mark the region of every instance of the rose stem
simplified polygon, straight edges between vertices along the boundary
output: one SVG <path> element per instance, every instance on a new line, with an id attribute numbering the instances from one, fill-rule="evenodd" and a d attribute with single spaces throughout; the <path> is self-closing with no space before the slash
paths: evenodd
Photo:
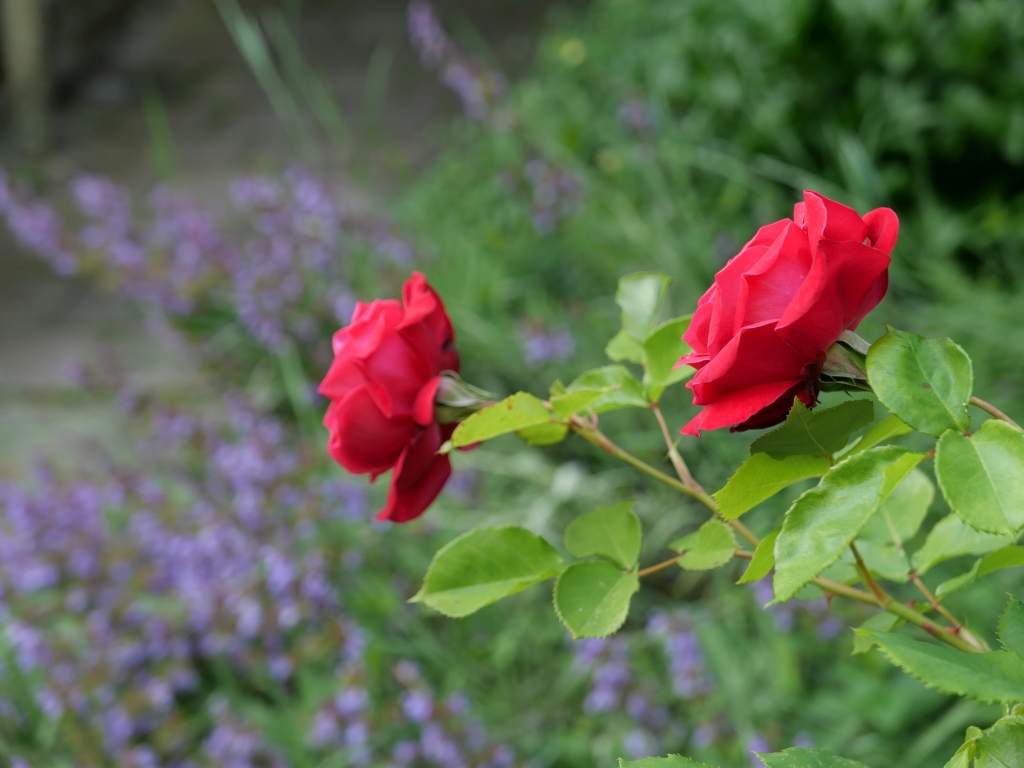
<path id="1" fill-rule="evenodd" d="M 972 396 L 969 402 L 973 405 L 986 412 L 995 418 L 1006 422 L 1019 429 L 1022 428 L 1012 418 L 993 405 L 977 397 Z"/>
<path id="2" fill-rule="evenodd" d="M 818 576 L 811 581 L 826 592 L 847 597 L 874 606 L 898 616 L 930 633 L 937 638 L 958 649 L 967 652 L 979 652 L 979 650 L 946 628 L 932 624 L 914 610 L 890 597 L 887 602 L 882 601 L 874 594 Z M 717 515 L 721 514 L 714 499 L 702 490 L 696 490 L 669 476 L 619 447 L 595 427 L 574 416 L 570 423 L 571 428 L 591 443 L 642 472 L 681 493 L 697 500 Z M 725 521 L 755 548 L 761 542 L 748 528 L 737 520 Z M 664 568 L 676 562 L 677 557 L 658 565 Z"/>
<path id="3" fill-rule="evenodd" d="M 658 405 L 653 402 L 650 407 L 657 420 L 668 449 L 668 454 L 669 458 L 681 480 L 687 485 L 695 490 L 703 490 L 689 471 L 684 461 L 678 451 L 675 443 L 672 438 L 663 415 Z"/>

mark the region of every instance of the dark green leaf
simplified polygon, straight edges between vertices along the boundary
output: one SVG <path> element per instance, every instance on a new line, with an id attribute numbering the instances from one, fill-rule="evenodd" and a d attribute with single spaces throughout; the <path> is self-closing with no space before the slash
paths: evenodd
<path id="1" fill-rule="evenodd" d="M 890 661 L 926 685 L 942 692 L 991 703 L 1012 703 L 1024 700 L 1024 659 L 1005 651 L 996 651 L 984 653 L 970 653 L 911 639 L 898 634 L 870 632 L 875 642 Z"/>
<path id="2" fill-rule="evenodd" d="M 852 446 L 846 455 L 850 455 L 872 447 L 880 443 L 909 433 L 913 430 L 897 417 L 890 415 L 873 426 Z"/>
<path id="3" fill-rule="evenodd" d="M 593 512 L 579 516 L 567 527 L 565 534 L 565 545 L 567 550 L 576 557 L 586 557 L 596 555 L 608 558 L 626 570 L 636 565 L 640 555 L 642 538 L 640 521 L 632 511 L 633 500 L 605 507 L 599 507 Z"/>
<path id="4" fill-rule="evenodd" d="M 529 444 L 537 446 L 544 446 L 558 443 L 566 438 L 568 431 L 568 425 L 563 423 L 549 422 L 517 430 L 517 435 Z"/>
<path id="5" fill-rule="evenodd" d="M 830 468 L 829 460 L 822 456 L 797 455 L 776 459 L 766 453 L 755 453 L 744 462 L 721 490 L 714 494 L 722 516 L 727 520 L 735 519 L 762 502 L 785 488 L 803 480 L 824 475 Z"/>
<path id="6" fill-rule="evenodd" d="M 939 585 L 935 592 L 936 596 L 941 598 L 967 587 L 974 583 L 977 579 L 995 571 L 1011 567 L 1016 567 L 1024 565 L 1024 547 L 1018 546 L 1009 546 L 995 551 L 976 561 L 968 572 L 952 578 Z"/>
<path id="7" fill-rule="evenodd" d="M 1024 604 L 1012 596 L 998 623 L 998 634 L 1001 644 L 1005 650 L 1024 658 Z"/>
<path id="8" fill-rule="evenodd" d="M 872 421 L 873 417 L 873 406 L 869 400 L 851 400 L 827 409 L 811 412 L 796 398 L 793 407 L 783 424 L 754 441 L 750 448 L 751 454 L 764 453 L 778 459 L 796 455 L 806 455 L 829 458 L 845 446 L 851 434 Z"/>
<path id="9" fill-rule="evenodd" d="M 623 366 L 607 366 L 586 372 L 579 377 L 567 387 L 567 393 L 581 390 L 608 389 L 607 393 L 591 404 L 590 409 L 597 413 L 601 413 L 622 408 L 636 407 L 645 408 L 649 405 L 640 382 Z"/>
<path id="10" fill-rule="evenodd" d="M 665 275 L 651 272 L 641 272 L 623 276 L 619 281 L 615 301 L 622 309 L 622 329 L 641 344 L 655 326 L 662 308 L 666 291 L 672 279 Z"/>
<path id="11" fill-rule="evenodd" d="M 1010 535 L 1000 535 L 984 533 L 973 529 L 961 521 L 955 514 L 951 514 L 937 523 L 929 533 L 923 545 L 914 555 L 912 559 L 914 567 L 920 576 L 939 563 L 959 556 L 985 554 L 1012 544 L 1015 539 Z"/>
<path id="12" fill-rule="evenodd" d="M 493 438 L 503 434 L 550 422 L 554 417 L 541 400 L 528 393 L 519 392 L 490 407 L 481 410 L 471 416 L 459 425 L 454 432 L 450 441 L 452 447 L 462 447 Z"/>
<path id="13" fill-rule="evenodd" d="M 794 596 L 799 589 L 837 560 L 896 486 L 924 457 L 897 446 L 881 446 L 859 453 L 846 459 L 834 467 L 823 477 L 818 486 L 800 496 L 786 514 L 775 548 L 776 566 L 774 580 L 775 602 L 784 602 Z"/>
<path id="14" fill-rule="evenodd" d="M 627 616 L 632 595 L 639 589 L 639 581 L 635 573 L 624 572 L 611 563 L 603 560 L 578 562 L 566 568 L 558 578 L 554 592 L 554 603 L 557 614 L 576 639 L 582 638 L 605 637 L 615 632 L 623 623 Z"/>
<path id="15" fill-rule="evenodd" d="M 678 755 L 670 755 L 666 757 L 649 757 L 634 761 L 626 761 L 620 758 L 619 761 L 619 768 L 712 768 L 704 763 L 699 763 L 689 758 Z"/>
<path id="16" fill-rule="evenodd" d="M 868 768 L 864 764 L 838 756 L 820 749 L 795 747 L 776 753 L 758 755 L 766 768 Z"/>
<path id="17" fill-rule="evenodd" d="M 696 370 L 687 365 L 675 367 L 681 357 L 693 351 L 681 338 L 689 327 L 691 316 L 670 320 L 654 329 L 643 342 L 645 357 L 645 369 L 643 382 L 652 394 L 651 399 L 656 403 L 664 388 L 692 377 Z"/>
<path id="18" fill-rule="evenodd" d="M 459 536 L 436 553 L 427 572 L 421 590 L 412 598 L 412 602 L 420 602 L 450 617 L 466 616 L 502 598 L 557 575 L 563 567 L 563 561 L 554 548 L 535 534 L 516 525 L 491 528 L 478 528 Z"/>
<path id="19" fill-rule="evenodd" d="M 679 559 L 678 564 L 683 568 L 689 570 L 709 570 L 720 566 L 732 559 L 735 553 L 736 545 L 734 534 L 730 528 L 719 520 L 712 517 L 699 528 L 688 549 Z"/>
<path id="20" fill-rule="evenodd" d="M 1024 526 L 1024 434 L 1003 421 L 987 420 L 971 438 L 951 430 L 940 438 L 936 452 L 936 475 L 944 496 L 952 509 L 969 525 L 978 530 L 993 533 L 1019 533 Z"/>
<path id="21" fill-rule="evenodd" d="M 928 339 L 887 326 L 887 333 L 870 347 L 867 359 L 869 381 L 877 397 L 892 413 L 915 429 L 939 438 L 948 428 L 965 432 L 970 428 L 968 405 L 973 389 L 973 373 L 970 359 L 961 348 L 949 339 Z"/>
<path id="22" fill-rule="evenodd" d="M 755 582 L 767 576 L 774 566 L 774 546 L 780 530 L 776 529 L 764 537 L 758 545 L 748 567 L 737 583 L 742 584 Z"/>

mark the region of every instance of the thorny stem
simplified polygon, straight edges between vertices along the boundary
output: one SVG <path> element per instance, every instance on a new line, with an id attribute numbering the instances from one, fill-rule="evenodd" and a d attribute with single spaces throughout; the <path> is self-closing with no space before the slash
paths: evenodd
<path id="1" fill-rule="evenodd" d="M 878 595 L 818 576 L 811 581 L 828 594 L 839 595 L 871 605 L 898 616 L 928 632 L 938 639 L 962 651 L 975 653 L 981 650 L 958 636 L 956 632 L 930 622 L 915 610 L 883 593 L 885 599 L 880 599 Z M 699 487 L 693 488 L 673 478 L 622 449 L 601 432 L 595 425 L 574 416 L 569 426 L 582 437 L 603 450 L 666 485 L 700 502 L 719 517 L 720 512 L 714 499 Z M 724 521 L 755 548 L 760 542 L 756 535 L 738 520 Z M 637 576 L 644 576 L 669 567 L 679 561 L 677 557 L 638 572 Z"/>
<path id="2" fill-rule="evenodd" d="M 953 626 L 953 632 L 964 638 L 968 642 L 979 650 L 984 651 L 986 649 L 978 639 L 958 621 L 954 615 L 936 598 L 926 586 L 915 571 L 910 574 L 911 580 L 926 599 L 932 608 L 948 620 Z"/>
<path id="3" fill-rule="evenodd" d="M 977 397 L 972 396 L 969 403 L 983 410 L 993 417 L 1006 422 L 1019 429 L 1022 428 L 1014 420 L 995 406 Z"/>
<path id="4" fill-rule="evenodd" d="M 693 477 L 677 449 L 675 442 L 672 438 L 663 415 L 658 405 L 651 403 L 651 409 L 657 420 L 668 449 L 668 456 L 680 479 L 683 483 L 696 490 L 703 490 L 699 484 Z"/>
<path id="5" fill-rule="evenodd" d="M 855 544 L 851 541 L 850 548 L 855 557 L 857 570 L 865 586 L 867 586 L 883 606 L 888 604 L 892 599 L 888 594 L 884 592 L 871 575 L 862 558 Z"/>

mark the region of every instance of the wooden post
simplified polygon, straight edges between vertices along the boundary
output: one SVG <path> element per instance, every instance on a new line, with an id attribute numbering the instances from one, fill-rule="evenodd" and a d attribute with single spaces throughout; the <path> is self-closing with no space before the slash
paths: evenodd
<path id="1" fill-rule="evenodd" d="M 47 112 L 49 92 L 45 58 L 45 0 L 2 0 L 2 34 L 6 87 L 16 143 L 24 151 L 34 154 L 42 153 L 47 143 Z"/>

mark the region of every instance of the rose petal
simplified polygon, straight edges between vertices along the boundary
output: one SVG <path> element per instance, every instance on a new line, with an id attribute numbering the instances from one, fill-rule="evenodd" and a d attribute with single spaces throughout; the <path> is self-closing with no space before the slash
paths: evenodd
<path id="1" fill-rule="evenodd" d="M 862 243 L 867 235 L 867 226 L 854 209 L 827 198 L 810 190 L 804 192 L 806 219 L 806 228 L 810 245 L 813 250 L 820 239 L 840 241 L 847 240 Z"/>
<path id="2" fill-rule="evenodd" d="M 754 267 L 766 253 L 769 246 L 758 244 L 746 248 L 735 257 L 716 275 L 715 282 L 718 289 L 711 300 L 712 312 L 708 337 L 708 350 L 713 356 L 718 354 L 735 335 L 735 319 L 742 275 Z"/>
<path id="3" fill-rule="evenodd" d="M 368 390 L 363 386 L 351 391 L 344 399 L 334 402 L 329 406 L 323 422 L 330 432 L 328 452 L 342 467 L 355 474 L 369 473 L 377 475 L 393 467 L 415 434 L 415 423 L 409 418 L 388 419 L 380 410 Z"/>
<path id="4" fill-rule="evenodd" d="M 741 424 L 788 394 L 795 387 L 803 386 L 803 379 L 792 381 L 781 381 L 762 384 L 737 391 L 706 406 L 681 430 L 682 434 L 699 437 L 702 431 L 734 426 Z M 792 395 L 788 395 L 788 401 L 792 402 Z"/>
<path id="5" fill-rule="evenodd" d="M 759 263 L 742 276 L 740 290 L 737 302 L 736 333 L 740 328 L 770 321 L 777 321 L 782 317 L 803 284 L 811 268 L 812 260 L 806 232 L 792 223 L 787 223 Z"/>
<path id="6" fill-rule="evenodd" d="M 717 291 L 717 287 L 713 282 L 711 286 L 698 302 L 697 308 L 687 330 L 684 334 L 683 338 L 696 353 L 707 354 L 708 350 L 708 340 L 713 309 L 713 302 L 714 296 Z"/>
<path id="7" fill-rule="evenodd" d="M 885 255 L 889 255 L 896 244 L 899 232 L 899 221 L 897 215 L 889 208 L 880 208 L 868 212 L 863 219 L 868 228 L 867 237 L 873 247 Z"/>
<path id="8" fill-rule="evenodd" d="M 806 356 L 813 359 L 837 340 L 845 327 L 843 308 L 831 277 L 827 257 L 820 247 L 812 250 L 812 266 L 806 279 L 777 325 L 778 334 Z"/>
<path id="9" fill-rule="evenodd" d="M 378 519 L 401 523 L 409 521 L 421 515 L 438 496 L 451 474 L 450 460 L 447 455 L 437 455 L 442 441 L 441 429 L 435 423 L 419 432 L 414 440 L 403 453 L 395 467 L 385 508 L 377 515 Z"/>
<path id="10" fill-rule="evenodd" d="M 749 419 L 731 428 L 734 432 L 768 428 L 776 425 L 784 421 L 790 412 L 795 397 L 799 396 L 800 400 L 810 409 L 817 403 L 816 394 L 813 389 L 809 389 L 807 381 L 796 382 L 792 387 L 770 404 L 753 415 Z"/>
<path id="11" fill-rule="evenodd" d="M 420 390 L 417 394 L 413 410 L 413 419 L 421 426 L 427 426 L 434 422 L 434 400 L 439 386 L 441 382 L 441 377 L 437 376 L 428 381 Z"/>

